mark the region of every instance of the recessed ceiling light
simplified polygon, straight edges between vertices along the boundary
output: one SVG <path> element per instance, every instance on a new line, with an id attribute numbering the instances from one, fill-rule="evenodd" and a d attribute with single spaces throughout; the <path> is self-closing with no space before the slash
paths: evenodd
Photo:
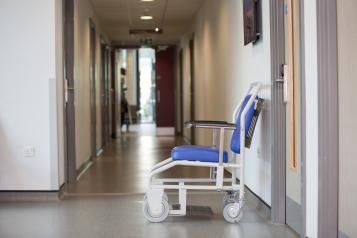
<path id="1" fill-rule="evenodd" d="M 143 2 L 151 2 L 155 0 L 153 0 L 140 0 Z"/>
<path id="2" fill-rule="evenodd" d="M 157 27 L 155 29 L 156 32 L 159 32 L 160 29 Z"/>
<path id="3" fill-rule="evenodd" d="M 143 20 L 151 20 L 154 18 L 152 16 L 148 15 L 143 15 L 145 16 L 141 16 L 140 19 Z"/>

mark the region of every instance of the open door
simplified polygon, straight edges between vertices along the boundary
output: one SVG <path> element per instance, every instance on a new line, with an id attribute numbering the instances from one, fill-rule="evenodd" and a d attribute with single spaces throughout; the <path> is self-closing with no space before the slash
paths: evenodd
<path id="1" fill-rule="evenodd" d="M 156 110 L 156 117 L 157 135 L 175 135 L 175 99 L 174 92 L 175 88 L 174 73 L 174 67 L 175 47 L 169 47 L 165 49 L 158 49 L 156 52 Z"/>

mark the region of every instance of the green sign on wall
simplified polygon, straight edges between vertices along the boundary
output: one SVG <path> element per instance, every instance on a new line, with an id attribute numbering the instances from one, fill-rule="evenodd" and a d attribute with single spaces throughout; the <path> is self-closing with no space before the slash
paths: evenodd
<path id="1" fill-rule="evenodd" d="M 151 46 L 153 41 L 152 42 L 152 38 L 148 37 L 144 37 L 146 38 L 141 38 L 140 40 L 140 44 L 143 46 Z"/>

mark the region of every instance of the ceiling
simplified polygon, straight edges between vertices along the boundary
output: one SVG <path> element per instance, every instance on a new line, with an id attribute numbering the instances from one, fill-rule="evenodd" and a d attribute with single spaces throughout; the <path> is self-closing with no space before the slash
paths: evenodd
<path id="1" fill-rule="evenodd" d="M 152 38 L 153 44 L 157 45 L 162 44 L 173 44 L 177 43 L 182 35 L 189 27 L 196 13 L 202 4 L 204 0 L 156 0 L 148 2 L 145 2 L 141 0 L 90 0 L 99 19 L 102 27 L 104 31 L 108 36 L 114 45 L 122 46 L 127 45 L 136 45 L 140 43 L 140 39 L 146 37 Z M 129 29 L 154 29 L 157 27 L 164 29 L 162 34 L 129 35 Z M 153 16 L 153 19 L 144 21 L 139 18 L 143 15 L 149 15 Z"/>

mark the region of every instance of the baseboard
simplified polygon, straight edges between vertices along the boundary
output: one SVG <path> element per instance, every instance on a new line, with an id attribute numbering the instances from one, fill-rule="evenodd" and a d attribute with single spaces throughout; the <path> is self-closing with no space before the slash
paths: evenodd
<path id="1" fill-rule="evenodd" d="M 157 127 L 156 130 L 156 135 L 159 136 L 174 136 L 175 134 L 175 128 L 173 127 Z"/>
<path id="2" fill-rule="evenodd" d="M 249 202 L 250 206 L 257 210 L 258 213 L 264 218 L 268 220 L 272 219 L 271 218 L 271 207 L 260 197 L 255 193 L 246 185 L 245 186 L 245 197 L 247 202 Z M 231 174 L 231 170 L 230 169 L 226 169 L 226 171 L 230 174 Z M 237 179 L 238 184 L 239 183 L 239 179 Z"/>
<path id="3" fill-rule="evenodd" d="M 190 139 L 185 136 L 183 136 L 183 139 L 185 143 L 186 144 L 190 145 L 191 143 Z"/>
<path id="4" fill-rule="evenodd" d="M 59 199 L 62 199 L 64 197 L 65 193 L 66 189 L 65 191 L 66 187 L 66 183 L 63 183 L 60 187 L 59 192 L 58 190 L 58 195 Z"/>
<path id="5" fill-rule="evenodd" d="M 59 201 L 60 199 L 60 192 L 58 191 L 1 191 L 0 194 L 0 202 L 24 202 L 43 201 Z"/>
<path id="6" fill-rule="evenodd" d="M 338 234 L 338 238 L 350 238 L 348 235 L 343 232 L 339 230 Z"/>
<path id="7" fill-rule="evenodd" d="M 102 156 L 100 155 L 104 152 L 103 148 L 99 148 L 101 149 L 98 149 L 96 155 L 97 157 Z"/>
<path id="8" fill-rule="evenodd" d="M 84 175 L 87 170 L 91 167 L 92 163 L 92 159 L 91 158 L 89 159 L 81 165 L 81 166 L 77 171 L 77 181 Z"/>
<path id="9" fill-rule="evenodd" d="M 286 210 L 288 211 L 292 211 L 286 213 L 286 224 L 299 234 L 302 234 L 303 224 L 301 218 L 303 216 L 302 211 L 302 206 L 287 196 L 286 197 Z"/>
<path id="10" fill-rule="evenodd" d="M 250 207 L 252 207 L 257 211 L 259 215 L 268 220 L 272 219 L 271 218 L 271 207 L 266 203 L 257 195 L 248 188 L 250 187 L 245 186 L 245 196 L 246 200 L 250 205 Z"/>

